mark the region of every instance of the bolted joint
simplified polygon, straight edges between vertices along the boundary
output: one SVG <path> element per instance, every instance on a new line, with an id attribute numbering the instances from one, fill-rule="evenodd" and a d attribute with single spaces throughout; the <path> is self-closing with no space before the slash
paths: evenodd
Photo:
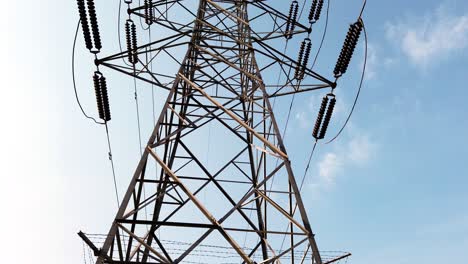
<path id="1" fill-rule="evenodd" d="M 98 66 L 102 63 L 101 62 L 97 57 L 94 61 L 94 63 L 97 67 Z"/>

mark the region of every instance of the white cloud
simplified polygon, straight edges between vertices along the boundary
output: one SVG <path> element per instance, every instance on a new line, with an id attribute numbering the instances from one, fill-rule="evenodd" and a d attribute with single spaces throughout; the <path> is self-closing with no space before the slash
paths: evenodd
<path id="1" fill-rule="evenodd" d="M 377 144 L 371 141 L 368 135 L 363 134 L 359 134 L 356 136 L 352 137 L 350 141 L 345 145 L 341 147 L 337 147 L 336 151 L 331 152 L 327 152 L 317 164 L 318 175 L 319 177 L 313 182 L 309 184 L 316 191 L 319 189 L 327 189 L 335 184 L 337 178 L 344 172 L 346 168 L 359 167 L 366 166 L 377 154 Z"/>
<path id="2" fill-rule="evenodd" d="M 347 157 L 351 163 L 362 166 L 367 164 L 371 157 L 375 152 L 375 148 L 376 148 L 375 144 L 370 141 L 368 136 L 360 135 L 353 138 L 348 144 L 348 153 Z"/>
<path id="3" fill-rule="evenodd" d="M 296 113 L 295 117 L 298 122 L 300 127 L 302 128 L 306 128 L 310 126 L 310 120 L 307 119 L 307 113 L 304 111 L 300 111 Z"/>
<path id="4" fill-rule="evenodd" d="M 333 153 L 327 153 L 322 160 L 323 161 L 320 161 L 318 165 L 320 178 L 326 182 L 324 183 L 330 184 L 334 183 L 336 175 L 340 171 L 343 164 L 338 155 Z"/>
<path id="5" fill-rule="evenodd" d="M 372 44 L 370 43 L 368 44 L 367 59 L 365 78 L 367 80 L 371 80 L 376 78 L 377 74 L 378 60 L 376 47 Z"/>
<path id="6" fill-rule="evenodd" d="M 386 32 L 387 38 L 391 41 L 396 42 L 403 52 L 413 64 L 424 68 L 433 63 L 456 52 L 468 47 L 468 14 L 459 16 L 452 14 L 442 6 L 436 10 L 421 18 L 414 17 L 410 18 L 403 22 L 391 23 L 387 23 L 386 28 Z"/>

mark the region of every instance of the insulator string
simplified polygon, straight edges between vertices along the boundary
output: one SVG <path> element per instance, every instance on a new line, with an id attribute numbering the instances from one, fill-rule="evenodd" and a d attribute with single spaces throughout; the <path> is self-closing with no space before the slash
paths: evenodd
<path id="1" fill-rule="evenodd" d="M 89 26 L 87 14 L 84 0 L 77 0 L 77 2 L 79 13 L 81 24 L 86 46 L 87 49 L 91 51 L 93 47 Z"/>
<path id="2" fill-rule="evenodd" d="M 107 86 L 107 82 L 105 77 L 103 75 L 100 80 L 101 91 L 102 101 L 103 106 L 104 120 L 107 122 L 111 120 L 110 106 L 109 103 Z"/>
<path id="3" fill-rule="evenodd" d="M 101 50 L 102 46 L 100 34 L 99 29 L 94 1 L 95 0 L 87 0 L 88 11 L 89 13 L 90 23 L 92 31 L 94 43 L 94 47 L 97 51 L 98 52 Z"/>
<path id="4" fill-rule="evenodd" d="M 338 78 L 346 72 L 354 52 L 360 36 L 363 26 L 362 19 L 359 17 L 358 21 L 350 25 L 348 32 L 346 37 L 341 51 L 334 69 L 334 75 Z"/>
<path id="5" fill-rule="evenodd" d="M 325 137 L 327 129 L 329 125 L 333 112 L 336 103 L 336 99 L 333 97 L 330 101 L 325 117 L 322 127 L 321 132 L 320 130 L 319 138 L 322 139 Z"/>
<path id="6" fill-rule="evenodd" d="M 315 125 L 313 131 L 313 137 L 317 139 L 319 138 L 319 132 L 322 125 L 323 118 L 328 104 L 329 99 L 326 95 L 325 97 L 323 97 L 321 105 Z"/>
<path id="7" fill-rule="evenodd" d="M 313 0 L 311 6 L 308 17 L 309 22 L 312 23 L 314 19 L 315 12 L 317 5 L 317 0 Z"/>
<path id="8" fill-rule="evenodd" d="M 136 26 L 133 22 L 133 24 L 131 24 L 131 28 L 132 46 L 133 58 L 134 64 L 138 62 L 137 42 L 137 35 L 136 30 Z"/>
<path id="9" fill-rule="evenodd" d="M 307 68 L 308 62 L 309 62 L 312 45 L 312 43 L 309 38 L 306 41 L 306 47 L 304 57 L 302 62 L 301 67 L 299 78 L 301 80 L 304 78 L 305 72 Z"/>
<path id="10" fill-rule="evenodd" d="M 295 0 L 291 3 L 289 13 L 287 20 L 286 25 L 285 35 L 286 39 L 291 39 L 293 35 L 293 32 L 295 28 L 297 22 L 298 8 L 298 4 L 297 0 Z"/>
<path id="11" fill-rule="evenodd" d="M 368 52 L 368 38 L 364 22 L 361 17 L 360 20 L 362 22 L 363 32 L 364 30 L 365 45 L 364 60 L 362 72 L 360 81 L 358 89 L 353 105 L 349 114 L 345 122 L 337 134 L 329 141 L 325 144 L 328 144 L 332 142 L 337 139 L 344 130 L 348 123 L 354 111 L 356 105 L 359 98 L 363 83 L 366 69 Z"/>
<path id="12" fill-rule="evenodd" d="M 320 19 L 322 8 L 323 8 L 324 0 L 319 0 L 318 3 L 316 11 L 315 10 L 314 20 L 317 21 Z"/>
<path id="13" fill-rule="evenodd" d="M 97 124 L 101 125 L 105 124 L 98 121 L 94 118 L 88 115 L 84 110 L 79 99 L 79 97 L 77 91 L 75 73 L 75 54 L 77 38 L 81 20 L 79 20 L 77 24 L 77 27 L 75 33 L 72 50 L 72 59 L 71 61 L 72 77 L 74 92 L 76 101 L 83 115 L 88 119 L 94 120 L 93 121 Z"/>
<path id="14" fill-rule="evenodd" d="M 105 77 L 98 71 L 96 71 L 93 76 L 93 81 L 95 89 L 96 98 L 99 115 L 100 118 L 106 122 L 110 121 L 111 119 L 109 103 L 108 97 L 107 84 Z"/>
<path id="15" fill-rule="evenodd" d="M 296 64 L 297 64 L 295 70 L 295 78 L 299 79 L 300 72 L 302 68 L 302 62 L 303 60 L 306 43 L 306 40 L 304 40 L 301 44 L 299 51 L 298 58 Z"/>
<path id="16" fill-rule="evenodd" d="M 123 53 L 122 43 L 121 38 L 121 12 L 122 2 L 123 1 L 119 0 L 118 15 L 118 21 L 117 25 L 118 31 L 118 39 L 120 52 Z M 131 65 L 127 63 L 127 61 L 122 56 L 122 61 L 128 66 L 130 67 Z"/>
<path id="17" fill-rule="evenodd" d="M 93 75 L 93 80 L 95 91 L 96 100 L 97 104 L 99 117 L 103 120 L 105 120 L 104 110 L 104 106 L 102 102 L 102 94 L 100 80 L 100 75 L 99 77 L 100 72 L 95 72 L 94 77 Z"/>
<path id="18" fill-rule="evenodd" d="M 131 24 L 135 25 L 131 19 L 128 19 L 125 24 L 126 42 L 127 46 L 128 60 L 131 64 L 135 64 L 134 58 L 132 50 L 132 41 Z"/>
<path id="19" fill-rule="evenodd" d="M 144 9 L 145 15 L 145 21 L 147 25 L 152 25 L 153 23 L 153 6 L 152 0 L 145 0 L 144 3 L 145 11 Z M 149 26 L 148 29 L 150 28 Z"/>

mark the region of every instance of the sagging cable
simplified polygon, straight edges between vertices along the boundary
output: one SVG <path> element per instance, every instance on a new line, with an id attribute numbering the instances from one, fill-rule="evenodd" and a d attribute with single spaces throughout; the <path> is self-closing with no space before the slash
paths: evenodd
<path id="1" fill-rule="evenodd" d="M 318 115 L 314 128 L 312 135 L 317 140 L 322 139 L 325 137 L 334 109 L 336 102 L 335 94 L 329 93 L 322 100 L 322 102 Z"/>

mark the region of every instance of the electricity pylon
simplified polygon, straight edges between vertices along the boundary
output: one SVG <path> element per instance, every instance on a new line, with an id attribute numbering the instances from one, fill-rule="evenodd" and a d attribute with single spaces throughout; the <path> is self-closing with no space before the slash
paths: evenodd
<path id="1" fill-rule="evenodd" d="M 126 24 L 127 34 L 127 51 L 96 60 L 96 65 L 112 69 L 169 91 L 165 104 L 146 146 L 108 234 L 99 249 L 82 234 L 98 258 L 96 263 L 203 263 L 332 263 L 321 257 L 296 178 L 273 111 L 271 98 L 313 90 L 336 87 L 336 83 L 328 80 L 306 66 L 310 52 L 310 38 L 305 38 L 300 57 L 297 61 L 275 48 L 272 43 L 299 35 L 310 35 L 311 27 L 317 16 L 311 18 L 308 25 L 301 24 L 297 18 L 298 6 L 295 0 L 288 16 L 261 1 L 200 0 L 196 12 L 186 6 L 187 1 L 144 1 L 146 5 L 128 9 L 129 17 Z M 135 23 L 130 16 L 137 19 L 143 18 L 149 26 L 158 25 L 173 34 L 143 45 L 137 45 Z M 166 54 L 181 66 L 175 76 L 161 73 L 165 65 L 153 63 L 159 54 Z M 277 70 L 289 77 L 280 85 L 265 82 L 264 75 L 276 80 Z M 181 22 L 182 15 L 174 13 L 169 17 L 169 10 L 177 8 L 190 18 L 188 23 Z M 176 58 L 180 47 L 187 47 L 185 55 L 180 60 Z M 212 142 L 207 146 L 199 139 L 206 138 L 208 130 Z M 211 155 L 207 159 L 204 154 L 209 147 Z M 289 78 L 292 69 L 296 77 Z M 248 16 L 252 9 L 255 15 Z"/>

